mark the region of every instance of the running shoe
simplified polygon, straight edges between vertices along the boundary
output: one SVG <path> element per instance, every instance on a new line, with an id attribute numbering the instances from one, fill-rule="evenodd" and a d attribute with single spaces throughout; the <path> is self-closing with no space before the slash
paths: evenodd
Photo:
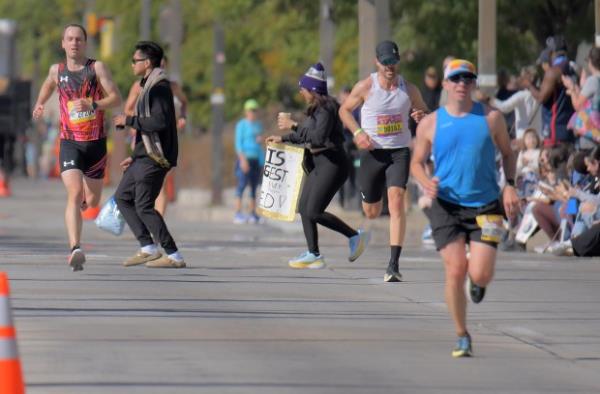
<path id="1" fill-rule="evenodd" d="M 556 256 L 573 256 L 574 254 L 571 241 L 569 240 L 567 241 L 561 242 L 553 247 L 549 252 Z"/>
<path id="2" fill-rule="evenodd" d="M 467 276 L 468 291 L 471 301 L 476 304 L 480 303 L 483 299 L 485 295 L 486 289 L 485 287 L 482 287 L 475 284 L 467 274 Z"/>
<path id="3" fill-rule="evenodd" d="M 73 249 L 68 259 L 68 263 L 71 268 L 74 272 L 83 270 L 83 265 L 86 261 L 85 256 L 83 252 L 80 248 Z"/>
<path id="4" fill-rule="evenodd" d="M 298 256 L 293 258 L 288 261 L 288 265 L 292 268 L 299 269 L 321 269 L 325 267 L 324 259 L 322 255 L 316 255 L 308 251 L 303 253 Z"/>
<path id="5" fill-rule="evenodd" d="M 157 259 L 146 262 L 145 266 L 149 268 L 185 268 L 186 264 L 184 260 L 177 261 L 165 255 Z"/>
<path id="6" fill-rule="evenodd" d="M 534 251 L 539 254 L 550 253 L 552 253 L 553 249 L 557 247 L 560 243 L 556 241 L 553 241 L 543 246 L 538 246 L 534 248 Z"/>
<path id="7" fill-rule="evenodd" d="M 427 224 L 423 231 L 421 238 L 422 244 L 425 245 L 432 245 L 434 244 L 434 240 L 432 234 L 432 229 L 430 225 L 431 224 Z"/>
<path id="8" fill-rule="evenodd" d="M 472 343 L 470 335 L 468 333 L 464 336 L 459 336 L 457 342 L 456 346 L 452 352 L 452 357 L 456 358 L 465 357 L 472 357 Z"/>
<path id="9" fill-rule="evenodd" d="M 261 224 L 263 223 L 263 219 L 255 213 L 254 212 L 248 216 L 247 221 L 248 223 L 253 224 Z"/>
<path id="10" fill-rule="evenodd" d="M 163 255 L 159 252 L 154 253 L 156 254 L 145 253 L 140 250 L 135 255 L 128 258 L 122 263 L 126 267 L 132 266 L 139 265 L 146 263 L 153 260 L 159 259 Z"/>
<path id="11" fill-rule="evenodd" d="M 402 277 L 401 273 L 399 273 L 399 266 L 398 262 L 393 262 L 395 263 L 390 262 L 387 269 L 385 274 L 384 275 L 384 282 L 401 282 L 403 278 Z"/>
<path id="12" fill-rule="evenodd" d="M 236 213 L 234 216 L 233 223 L 236 224 L 243 224 L 247 222 L 248 220 L 248 218 L 241 212 L 236 212 Z"/>
<path id="13" fill-rule="evenodd" d="M 349 262 L 353 262 L 358 259 L 367 247 L 370 240 L 370 232 L 358 228 L 357 232 L 358 234 L 350 238 L 349 237 L 349 242 L 350 254 L 348 258 Z"/>

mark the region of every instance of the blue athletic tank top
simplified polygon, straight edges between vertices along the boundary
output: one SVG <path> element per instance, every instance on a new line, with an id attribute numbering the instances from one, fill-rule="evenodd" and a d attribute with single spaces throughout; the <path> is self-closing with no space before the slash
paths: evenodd
<path id="1" fill-rule="evenodd" d="M 486 119 L 483 105 L 479 103 L 474 103 L 471 112 L 464 117 L 456 117 L 449 114 L 443 106 L 437 110 L 435 135 L 433 143 L 434 175 L 440 179 L 438 197 L 453 204 L 469 207 L 480 207 L 498 199 L 500 190 L 496 180 L 495 148 Z"/>

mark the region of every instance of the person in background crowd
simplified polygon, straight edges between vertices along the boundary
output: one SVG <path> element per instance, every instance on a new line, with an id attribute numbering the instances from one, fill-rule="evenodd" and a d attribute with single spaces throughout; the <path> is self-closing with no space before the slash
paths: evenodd
<path id="1" fill-rule="evenodd" d="M 523 148 L 523 136 L 526 130 L 533 129 L 539 133 L 542 127 L 540 105 L 526 87 L 533 82 L 535 75 L 535 67 L 524 67 L 521 71 L 520 77 L 518 79 L 517 85 L 520 90 L 505 100 L 501 100 L 497 98 L 491 99 L 479 89 L 476 94 L 477 101 L 487 102 L 488 104 L 506 114 L 514 111 L 515 118 L 514 123 L 514 130 L 515 144 L 518 150 Z"/>
<path id="2" fill-rule="evenodd" d="M 421 92 L 424 102 L 431 111 L 435 111 L 438 107 L 442 90 L 441 82 L 437 71 L 434 66 L 429 66 L 426 70 L 424 76 L 424 83 L 421 89 Z"/>
<path id="3" fill-rule="evenodd" d="M 439 105 L 436 107 L 442 107 L 446 105 L 448 92 L 444 89 L 442 89 L 440 96 Z M 451 55 L 449 55 L 444 58 L 442 70 L 445 70 L 447 66 L 451 61 L 455 59 L 455 56 Z"/>
<path id="4" fill-rule="evenodd" d="M 592 147 L 600 142 L 600 48 L 594 47 L 590 50 L 588 57 L 588 66 L 591 73 L 584 81 L 581 87 L 569 76 L 562 76 L 562 81 L 567 89 L 567 93 L 571 98 L 571 102 L 582 122 L 581 127 L 573 127 L 581 137 L 588 141 L 592 141 L 592 144 L 584 147 Z"/>
<path id="5" fill-rule="evenodd" d="M 356 164 L 359 160 L 359 152 L 353 140 L 353 136 L 351 131 L 344 126 L 344 146 L 348 159 L 348 163 L 349 173 L 347 181 L 339 190 L 339 196 L 340 206 L 344 207 L 349 202 L 354 201 L 358 191 L 358 186 L 356 180 Z M 351 87 L 345 86 L 340 91 L 338 95 L 338 101 L 341 106 L 344 102 L 347 99 L 351 91 Z M 353 115 L 358 123 L 360 124 L 360 108 L 358 108 L 353 111 Z M 360 200 L 358 199 L 357 201 L 359 205 L 356 206 L 360 209 Z M 355 206 L 350 207 L 355 209 Z"/>
<path id="6" fill-rule="evenodd" d="M 505 101 L 509 99 L 517 91 L 508 88 L 512 77 L 506 70 L 502 69 L 498 71 L 497 77 L 498 89 L 496 93 L 495 98 L 500 101 Z M 515 120 L 515 116 L 513 110 L 506 112 L 503 111 L 508 130 L 509 130 L 511 139 L 514 139 L 515 137 L 513 126 Z"/>
<path id="7" fill-rule="evenodd" d="M 262 171 L 262 162 L 264 159 L 264 152 L 262 148 L 263 136 L 263 127 L 261 122 L 257 118 L 257 112 L 259 108 L 258 102 L 253 99 L 247 99 L 244 104 L 244 118 L 239 121 L 236 125 L 235 132 L 235 149 L 237 156 L 235 171 L 238 182 L 235 195 L 235 208 L 234 223 L 238 224 L 245 223 L 258 223 L 260 219 L 256 212 L 256 191 L 261 179 Z M 242 201 L 244 190 L 249 187 L 248 214 L 243 213 Z"/>
<path id="8" fill-rule="evenodd" d="M 575 141 L 574 135 L 567 127 L 570 118 L 574 111 L 569 97 L 567 96 L 566 89 L 562 82 L 562 74 L 570 75 L 569 61 L 567 57 L 567 47 L 566 42 L 562 36 L 555 36 L 547 41 L 547 49 L 551 50 L 550 62 L 550 66 L 545 72 L 541 85 L 539 89 L 531 83 L 524 79 L 525 84 L 535 99 L 542 104 L 542 136 L 544 139 L 544 145 L 552 147 L 560 143 L 564 143 L 573 145 Z"/>
<path id="9" fill-rule="evenodd" d="M 520 198 L 526 198 L 532 195 L 537 185 L 539 178 L 539 159 L 541 151 L 540 148 L 540 138 L 536 130 L 532 128 L 525 130 L 523 135 L 524 147 L 519 153 L 517 160 L 517 168 L 516 179 Z"/>
<path id="10" fill-rule="evenodd" d="M 569 155 L 569 148 L 563 145 L 543 150 L 540 156 L 540 173 L 542 174 L 541 181 L 538 185 L 545 196 L 545 200 L 538 201 L 534 206 L 532 212 L 539 226 L 546 235 L 550 241 L 546 246 L 536 251 L 545 251 L 549 248 L 552 249 L 556 243 L 556 239 L 559 234 L 561 218 L 564 214 L 565 208 L 563 198 L 557 191 L 562 183 L 569 180 L 567 172 L 567 163 Z"/>

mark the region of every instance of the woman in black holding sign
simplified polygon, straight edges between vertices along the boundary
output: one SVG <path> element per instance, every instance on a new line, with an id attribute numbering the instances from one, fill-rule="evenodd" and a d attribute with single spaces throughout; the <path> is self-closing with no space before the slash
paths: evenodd
<path id="1" fill-rule="evenodd" d="M 319 62 L 308 70 L 299 80 L 300 93 L 307 104 L 306 119 L 299 124 L 291 119 L 287 114 L 280 113 L 277 124 L 281 130 L 290 129 L 294 132 L 281 136 L 271 136 L 266 139 L 266 143 L 275 143 L 286 142 L 303 145 L 306 149 L 303 166 L 307 176 L 299 202 L 299 210 L 308 247 L 307 251 L 288 261 L 291 268 L 304 268 L 319 269 L 325 266 L 324 260 L 319 250 L 318 243 L 317 223 L 349 237 L 350 250 L 349 261 L 354 261 L 362 254 L 369 240 L 368 232 L 353 229 L 337 217 L 325 211 L 335 194 L 344 183 L 348 175 L 347 159 L 343 147 L 343 127 L 338 115 L 339 104 L 328 94 L 324 68 Z"/>

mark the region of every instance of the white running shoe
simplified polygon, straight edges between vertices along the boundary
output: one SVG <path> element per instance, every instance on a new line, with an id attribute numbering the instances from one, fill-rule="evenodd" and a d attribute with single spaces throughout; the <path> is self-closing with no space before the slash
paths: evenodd
<path id="1" fill-rule="evenodd" d="M 71 253 L 71 254 L 68 259 L 68 263 L 71 268 L 74 272 L 83 270 L 83 265 L 86 261 L 85 256 L 83 252 L 80 248 L 75 248 Z"/>

